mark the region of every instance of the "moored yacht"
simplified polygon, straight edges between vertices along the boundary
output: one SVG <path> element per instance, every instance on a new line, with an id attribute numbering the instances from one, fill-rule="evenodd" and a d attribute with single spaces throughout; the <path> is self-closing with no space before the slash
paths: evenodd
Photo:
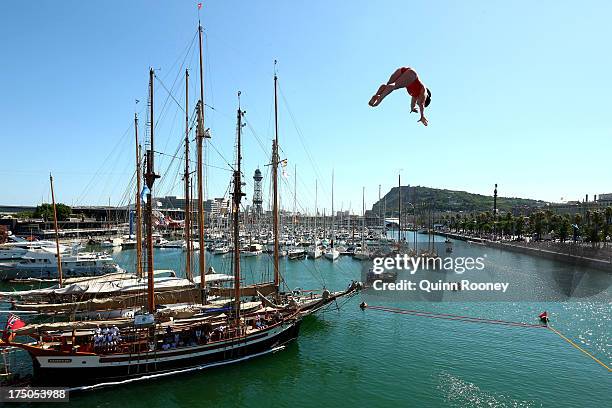
<path id="1" fill-rule="evenodd" d="M 313 246 L 315 247 L 311 247 L 307 252 L 307 254 L 308 258 L 315 259 L 319 258 L 322 256 L 322 252 L 320 248 L 317 246 Z"/>
<path id="2" fill-rule="evenodd" d="M 288 250 L 287 253 L 288 258 L 292 260 L 303 259 L 305 259 L 306 255 L 306 250 L 300 247 L 295 247 Z"/>
<path id="3" fill-rule="evenodd" d="M 262 245 L 258 244 L 251 244 L 247 246 L 246 250 L 241 252 L 242 255 L 246 257 L 250 257 L 257 256 L 263 253 L 263 249 Z"/>
<path id="4" fill-rule="evenodd" d="M 333 247 L 331 247 L 326 250 L 324 255 L 326 259 L 333 261 L 334 261 L 339 258 L 340 253 L 338 250 Z"/>
<path id="5" fill-rule="evenodd" d="M 216 255 L 220 255 L 229 253 L 230 251 L 230 247 L 226 244 L 218 244 L 213 247 L 212 253 Z"/>
<path id="6" fill-rule="evenodd" d="M 0 263 L 0 280 L 8 280 L 18 278 L 57 278 L 58 274 L 57 255 L 56 251 L 44 248 L 36 250 L 28 250 L 21 259 L 15 262 Z M 124 271 L 114 262 L 113 258 L 106 254 L 96 253 L 77 253 L 79 254 L 64 255 L 61 259 L 62 269 L 64 276 L 95 276 L 109 273 L 122 272 Z"/>

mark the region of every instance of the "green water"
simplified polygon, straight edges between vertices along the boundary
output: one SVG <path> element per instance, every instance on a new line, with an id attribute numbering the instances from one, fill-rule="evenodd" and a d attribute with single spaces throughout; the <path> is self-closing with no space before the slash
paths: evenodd
<path id="1" fill-rule="evenodd" d="M 609 287 L 593 290 L 590 296 L 571 299 L 554 285 L 561 277 L 587 273 L 582 286 L 609 284 L 610 275 L 603 272 L 582 269 L 543 259 L 455 242 L 454 256 L 487 254 L 487 275 L 509 277 L 521 293 L 528 293 L 523 300 L 475 302 L 431 302 L 364 294 L 352 299 L 338 310 L 332 309 L 304 321 L 299 339 L 280 352 L 245 362 L 194 373 L 72 395 L 70 405 L 81 407 L 189 407 L 193 406 L 238 407 L 366 406 L 371 407 L 409 406 L 424 407 L 597 407 L 612 406 L 612 374 L 548 330 L 537 328 L 520 328 L 432 319 L 359 309 L 358 304 L 364 299 L 371 304 L 533 323 L 539 311 L 549 310 L 555 327 L 609 365 L 611 361 L 612 306 Z M 325 259 L 282 262 L 283 273 L 289 287 L 316 288 L 323 284 L 332 289 L 342 289 L 353 279 L 360 279 L 361 263 L 342 256 L 339 261 L 332 263 Z M 263 269 L 268 276 L 270 265 L 265 255 L 256 259 L 244 259 L 244 273 L 247 281 L 261 278 Z M 156 251 L 156 266 L 178 268 L 183 255 L 179 250 Z M 229 256 L 210 256 L 210 261 L 220 273 L 229 266 Z M 133 250 L 115 253 L 116 260 L 128 267 L 133 263 Z"/>

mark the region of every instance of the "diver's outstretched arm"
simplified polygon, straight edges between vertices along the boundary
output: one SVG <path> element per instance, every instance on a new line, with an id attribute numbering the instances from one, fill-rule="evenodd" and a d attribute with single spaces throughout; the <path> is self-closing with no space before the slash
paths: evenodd
<path id="1" fill-rule="evenodd" d="M 420 118 L 418 122 L 422 122 L 424 126 L 428 126 L 428 121 L 426 117 L 424 115 L 424 108 L 425 110 L 423 98 L 419 98 L 418 100 L 418 104 L 420 109 Z"/>
<path id="2" fill-rule="evenodd" d="M 416 104 L 417 98 L 413 97 L 411 97 L 411 113 L 413 112 L 418 113 L 418 110 L 416 108 Z"/>

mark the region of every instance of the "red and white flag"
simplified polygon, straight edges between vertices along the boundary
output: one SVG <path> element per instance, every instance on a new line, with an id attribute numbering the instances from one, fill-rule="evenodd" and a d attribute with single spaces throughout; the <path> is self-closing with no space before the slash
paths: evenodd
<path id="1" fill-rule="evenodd" d="M 6 326 L 6 329 L 16 330 L 25 326 L 26 324 L 17 316 L 13 314 L 9 314 Z"/>
<path id="2" fill-rule="evenodd" d="M 19 317 L 11 313 L 8 317 L 5 329 L 2 334 L 2 340 L 6 340 L 11 341 L 14 336 L 13 331 L 23 327 L 26 325 Z"/>
<path id="3" fill-rule="evenodd" d="M 202 7 L 202 3 L 198 3 L 197 5 L 198 9 L 201 9 Z"/>

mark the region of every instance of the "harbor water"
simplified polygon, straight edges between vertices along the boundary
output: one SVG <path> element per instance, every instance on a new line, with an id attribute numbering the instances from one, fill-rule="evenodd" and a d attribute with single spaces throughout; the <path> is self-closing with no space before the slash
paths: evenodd
<path id="1" fill-rule="evenodd" d="M 298 340 L 279 352 L 237 364 L 70 395 L 73 407 L 183 407 L 187 406 L 250 407 L 362 406 L 365 400 L 370 407 L 410 406 L 433 407 L 601 407 L 611 405 L 612 379 L 609 371 L 547 329 L 471 323 L 398 314 L 358 308 L 362 300 L 372 305 L 537 324 L 537 315 L 545 309 L 550 313 L 553 327 L 608 365 L 612 359 L 612 311 L 609 273 L 581 268 L 523 254 L 511 253 L 453 240 L 453 256 L 486 256 L 487 275 L 505 278 L 515 286 L 512 301 L 502 297 L 480 301 L 462 301 L 453 298 L 454 294 L 434 300 L 383 296 L 367 291 L 305 320 Z M 343 289 L 353 280 L 362 280 L 362 265 L 359 261 L 344 256 L 334 263 L 326 259 L 281 260 L 282 273 L 288 288 L 316 289 L 323 286 L 336 290 Z M 271 276 L 271 262 L 267 254 L 243 259 L 242 271 L 245 281 L 256 281 Z M 155 251 L 156 269 L 174 269 L 181 274 L 184 255 L 180 249 Z M 230 273 L 231 255 L 209 255 L 208 261 L 219 273 Z M 112 253 L 120 265 L 129 270 L 133 270 L 134 250 L 124 250 Z M 568 293 L 559 282 L 562 276 L 582 277 L 578 290 Z"/>

